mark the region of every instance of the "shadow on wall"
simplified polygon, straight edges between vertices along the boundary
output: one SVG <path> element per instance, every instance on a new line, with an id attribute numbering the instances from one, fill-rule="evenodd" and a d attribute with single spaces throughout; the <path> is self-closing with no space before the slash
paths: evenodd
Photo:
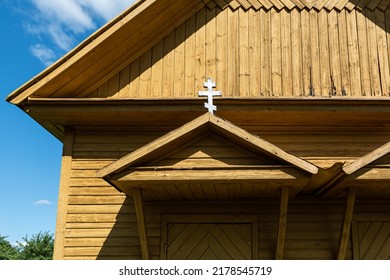
<path id="1" fill-rule="evenodd" d="M 111 214 L 106 216 L 108 224 L 114 223 L 106 239 L 103 243 L 102 247 L 97 257 L 98 260 L 137 260 L 142 259 L 141 254 L 138 230 L 134 207 L 132 198 L 126 197 L 124 202 L 116 216 Z M 110 216 L 115 216 L 115 220 L 110 220 Z"/>

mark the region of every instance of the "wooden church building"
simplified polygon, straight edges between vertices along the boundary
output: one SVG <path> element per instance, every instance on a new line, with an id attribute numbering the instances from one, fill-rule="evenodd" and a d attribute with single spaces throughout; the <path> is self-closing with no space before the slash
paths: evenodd
<path id="1" fill-rule="evenodd" d="M 140 0 L 50 67 L 9 95 L 7 101 L 17 105 L 63 143 L 63 152 L 55 243 L 55 259 L 390 259 L 390 0 Z"/>

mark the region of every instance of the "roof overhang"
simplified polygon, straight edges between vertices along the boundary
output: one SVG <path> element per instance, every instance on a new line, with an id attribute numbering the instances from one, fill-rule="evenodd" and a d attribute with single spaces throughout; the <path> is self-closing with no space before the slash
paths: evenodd
<path id="1" fill-rule="evenodd" d="M 118 126 L 161 126 L 167 128 L 174 128 L 184 124 L 199 116 L 204 112 L 203 99 L 128 99 L 80 98 L 67 99 L 45 98 L 29 98 L 20 105 L 22 109 L 59 139 L 63 139 L 63 131 L 65 126 L 93 126 L 97 125 Z M 219 98 L 214 101 L 218 107 L 218 115 L 242 127 L 254 125 L 314 125 L 318 126 L 335 125 L 341 126 L 348 125 L 355 125 L 384 126 L 390 124 L 390 98 L 361 99 L 339 98 L 317 98 L 313 97 L 305 98 L 298 99 L 294 98 Z"/>
<path id="2" fill-rule="evenodd" d="M 101 28 L 85 40 L 78 46 L 41 73 L 10 94 L 6 100 L 14 104 L 19 105 L 30 97 L 56 97 L 66 95 L 82 97 L 99 84 L 103 83 L 104 79 L 119 71 L 168 34 L 192 15 L 207 5 L 210 0 L 138 0 L 131 7 Z"/>

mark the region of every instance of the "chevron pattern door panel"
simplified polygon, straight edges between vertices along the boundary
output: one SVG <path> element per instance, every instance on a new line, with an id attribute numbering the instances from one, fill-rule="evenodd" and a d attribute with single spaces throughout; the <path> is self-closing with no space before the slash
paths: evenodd
<path id="1" fill-rule="evenodd" d="M 362 222 L 358 221 L 357 224 L 357 237 L 358 241 L 357 252 L 356 252 L 358 259 L 367 260 L 390 260 L 390 221 L 383 222 L 379 221 L 372 222 L 366 221 Z"/>
<path id="2" fill-rule="evenodd" d="M 241 221 L 232 220 L 228 218 L 224 221 L 221 216 L 213 220 L 213 216 L 209 217 L 205 220 L 195 218 L 191 217 L 187 220 L 176 221 L 173 219 L 163 225 L 163 235 L 162 258 L 174 260 L 205 260 L 209 259 L 216 260 L 245 260 L 256 259 L 257 243 L 257 221 L 245 218 Z"/>

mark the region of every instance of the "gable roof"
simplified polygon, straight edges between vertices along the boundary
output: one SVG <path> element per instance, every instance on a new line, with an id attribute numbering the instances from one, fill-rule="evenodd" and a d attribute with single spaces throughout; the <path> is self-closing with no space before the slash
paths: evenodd
<path id="1" fill-rule="evenodd" d="M 50 67 L 16 90 L 7 97 L 7 101 L 19 105 L 30 97 L 63 97 L 64 95 L 87 94 L 90 88 L 118 72 L 181 24 L 192 15 L 206 6 L 213 7 L 236 9 L 274 9 L 279 10 L 284 9 L 288 10 L 297 9 L 313 9 L 319 11 L 323 9 L 329 10 L 376 9 L 385 10 L 390 4 L 388 0 L 369 1 L 365 0 L 346 0 L 340 1 L 328 0 L 202 0 L 140 0 L 112 21 L 96 32 L 77 47 Z"/>
<path id="2" fill-rule="evenodd" d="M 101 177 L 121 192 L 131 195 L 133 188 L 144 188 L 147 200 L 206 199 L 226 198 L 234 194 L 233 198 L 266 197 L 278 197 L 281 186 L 285 186 L 291 189 L 290 196 L 295 197 L 318 171 L 316 166 L 290 154 L 270 143 L 224 120 L 209 113 L 205 113 L 199 117 L 121 158 L 98 171 L 97 176 Z M 215 139 L 220 146 L 219 151 L 215 151 L 215 145 L 209 149 L 212 153 L 194 157 L 190 156 L 194 150 L 202 154 L 203 149 L 200 149 L 203 140 L 209 146 L 211 139 Z M 208 190 L 202 195 L 199 191 L 200 182 Z M 245 154 L 245 160 L 239 163 L 236 156 Z M 232 160 L 225 159 L 233 156 Z"/>
<path id="3" fill-rule="evenodd" d="M 211 132 L 246 150 L 251 151 L 255 154 L 262 154 L 279 162 L 283 162 L 293 166 L 298 169 L 312 175 L 316 174 L 319 171 L 317 167 L 303 160 L 288 153 L 274 145 L 224 120 L 209 113 L 206 113 L 192 121 L 150 143 L 127 155 L 98 171 L 97 176 L 105 178 L 109 178 L 111 175 L 119 173 L 130 167 L 141 167 L 149 163 L 161 158 L 170 153 L 189 143 L 195 139 L 198 139 L 209 132 Z"/>

